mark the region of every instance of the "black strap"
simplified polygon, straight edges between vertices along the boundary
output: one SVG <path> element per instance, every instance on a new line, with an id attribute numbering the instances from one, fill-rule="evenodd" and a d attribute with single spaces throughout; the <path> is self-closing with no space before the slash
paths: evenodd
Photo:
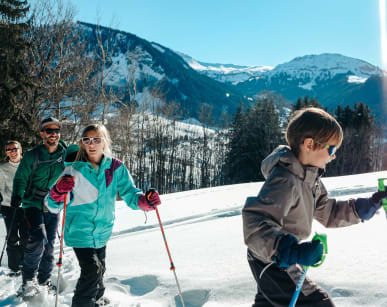
<path id="1" fill-rule="evenodd" d="M 48 167 L 50 167 L 56 163 L 61 163 L 62 165 L 62 169 L 64 169 L 64 156 L 66 151 L 64 149 L 62 154 L 59 158 L 55 159 L 52 159 L 43 161 L 39 160 L 39 146 L 32 148 L 32 151 L 34 155 L 34 164 L 33 162 L 31 173 L 29 177 L 29 181 L 27 187 L 25 191 L 25 195 L 27 195 L 33 191 L 32 195 L 33 194 L 35 194 L 36 192 L 40 195 L 36 195 L 40 198 L 42 197 L 41 191 L 44 191 L 40 188 L 32 189 L 32 181 L 33 175 L 38 166 L 42 164 L 49 164 Z"/>

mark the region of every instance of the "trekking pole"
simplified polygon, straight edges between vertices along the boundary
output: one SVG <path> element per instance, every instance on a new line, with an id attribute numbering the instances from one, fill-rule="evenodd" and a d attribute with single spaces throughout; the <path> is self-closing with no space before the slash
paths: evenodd
<path id="1" fill-rule="evenodd" d="M 305 280 L 307 271 L 309 267 L 307 266 L 303 266 L 303 270 L 301 275 L 297 283 L 296 288 L 293 294 L 293 296 L 289 305 L 289 307 L 293 307 L 295 306 L 302 288 L 304 281 Z M 319 240 L 322 242 L 324 248 L 322 257 L 320 261 L 313 265 L 311 266 L 313 267 L 317 267 L 321 265 L 324 261 L 327 253 L 328 253 L 327 240 L 327 235 L 325 234 L 318 234 L 316 233 L 312 240 L 312 241 Z"/>
<path id="2" fill-rule="evenodd" d="M 63 244 L 63 240 L 65 225 L 66 212 L 67 204 L 67 192 L 64 196 L 64 204 L 62 220 L 62 226 L 60 240 L 60 245 L 59 258 L 57 263 L 56 264 L 58 267 L 58 276 L 57 281 L 56 296 L 55 307 L 57 307 L 59 293 L 60 273 L 62 264 Z"/>
<path id="3" fill-rule="evenodd" d="M 166 248 L 169 259 L 171 265 L 170 270 L 173 271 L 174 276 L 177 286 L 179 294 L 182 304 L 183 307 L 185 307 L 185 305 L 183 297 L 181 291 L 180 285 L 175 271 L 175 267 L 173 263 L 172 259 L 167 242 L 165 234 L 163 227 L 158 210 L 157 206 L 153 206 L 150 203 L 150 199 L 152 195 L 156 190 L 152 188 L 147 192 L 146 196 L 149 206 L 150 204 L 155 209 L 159 224 L 163 238 Z"/>
<path id="4" fill-rule="evenodd" d="M 57 231 L 57 236 L 60 243 L 61 237 L 58 230 Z M 63 249 L 62 253 L 64 256 L 65 253 Z"/>
<path id="5" fill-rule="evenodd" d="M 0 265 L 1 267 L 2 260 L 4 253 L 5 248 L 8 242 L 10 235 L 10 234 L 12 230 L 15 219 L 16 218 L 17 208 L 14 208 L 14 213 L 13 213 L 9 229 L 8 231 L 7 229 L 7 233 L 6 237 L 2 250 L 0 258 Z"/>
<path id="6" fill-rule="evenodd" d="M 386 190 L 385 183 L 384 183 L 387 178 L 381 178 L 379 179 L 378 180 L 378 190 L 381 192 L 385 192 Z M 384 209 L 386 213 L 386 218 L 387 216 L 387 199 L 382 199 L 382 203 L 383 209 Z"/>

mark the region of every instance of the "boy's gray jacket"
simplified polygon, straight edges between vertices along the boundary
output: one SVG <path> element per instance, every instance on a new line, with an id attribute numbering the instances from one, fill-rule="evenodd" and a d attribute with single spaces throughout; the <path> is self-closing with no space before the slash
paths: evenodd
<path id="1" fill-rule="evenodd" d="M 261 170 L 266 179 L 257 197 L 248 198 L 242 211 L 243 221 L 244 240 L 252 255 L 264 263 L 272 262 L 277 250 L 280 239 L 286 234 L 292 234 L 299 240 L 303 240 L 309 237 L 312 229 L 312 222 L 314 218 L 326 227 L 341 227 L 359 223 L 360 219 L 355 209 L 354 200 L 338 201 L 327 196 L 327 192 L 320 178 L 323 171 L 317 167 L 303 166 L 287 146 L 281 145 L 274 150 L 262 163 Z M 290 268 L 287 272 L 297 270 L 293 273 L 301 273 L 301 266 L 298 270 L 295 266 Z M 297 281 L 298 276 L 291 276 Z"/>

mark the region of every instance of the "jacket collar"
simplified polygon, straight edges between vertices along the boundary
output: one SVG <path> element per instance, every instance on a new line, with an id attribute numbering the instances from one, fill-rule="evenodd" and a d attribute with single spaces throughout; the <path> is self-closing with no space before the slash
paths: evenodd
<path id="1" fill-rule="evenodd" d="M 267 178 L 275 166 L 279 165 L 287 170 L 299 178 L 303 181 L 309 184 L 313 185 L 319 177 L 321 177 L 324 172 L 324 170 L 318 168 L 313 166 L 306 166 L 302 165 L 298 159 L 287 145 L 279 145 L 262 163 L 262 172 L 266 179 Z"/>

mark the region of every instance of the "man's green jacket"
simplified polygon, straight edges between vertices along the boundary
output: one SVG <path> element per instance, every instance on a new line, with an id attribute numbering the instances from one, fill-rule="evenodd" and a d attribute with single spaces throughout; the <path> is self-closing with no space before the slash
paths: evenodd
<path id="1" fill-rule="evenodd" d="M 42 210 L 43 208 L 43 200 L 50 188 L 56 181 L 64 168 L 64 154 L 67 147 L 64 141 L 60 140 L 56 151 L 50 154 L 44 144 L 39 145 L 28 151 L 24 154 L 15 175 L 13 185 L 12 198 L 18 198 L 22 200 L 22 208 L 36 207 Z"/>

